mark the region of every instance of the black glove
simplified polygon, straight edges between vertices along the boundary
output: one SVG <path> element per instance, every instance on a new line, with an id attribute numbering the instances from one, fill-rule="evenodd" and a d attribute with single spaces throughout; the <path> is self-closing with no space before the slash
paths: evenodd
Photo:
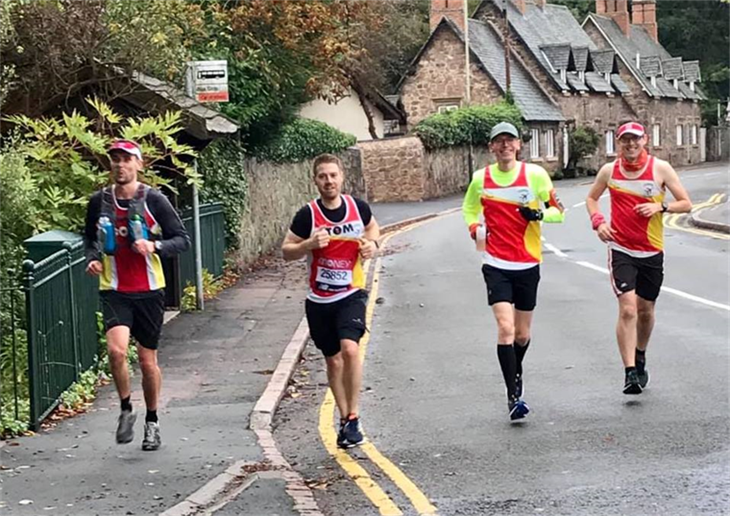
<path id="1" fill-rule="evenodd" d="M 537 221 L 541 221 L 543 218 L 543 212 L 539 210 L 532 209 L 526 206 L 523 206 L 519 208 L 520 215 L 527 221 L 530 222 Z"/>

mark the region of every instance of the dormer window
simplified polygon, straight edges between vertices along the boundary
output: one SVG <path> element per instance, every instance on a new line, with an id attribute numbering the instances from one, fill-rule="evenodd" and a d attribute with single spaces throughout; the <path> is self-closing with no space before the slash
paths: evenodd
<path id="1" fill-rule="evenodd" d="M 678 79 L 674 79 L 673 82 L 673 87 L 676 89 L 678 89 Z"/>

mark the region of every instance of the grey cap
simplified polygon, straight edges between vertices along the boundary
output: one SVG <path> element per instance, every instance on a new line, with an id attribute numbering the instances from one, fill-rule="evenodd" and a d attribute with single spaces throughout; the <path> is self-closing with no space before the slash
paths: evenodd
<path id="1" fill-rule="evenodd" d="M 520 138 L 519 132 L 513 124 L 506 122 L 501 122 L 493 127 L 490 133 L 490 142 L 495 138 L 501 134 L 508 134 L 516 138 Z"/>

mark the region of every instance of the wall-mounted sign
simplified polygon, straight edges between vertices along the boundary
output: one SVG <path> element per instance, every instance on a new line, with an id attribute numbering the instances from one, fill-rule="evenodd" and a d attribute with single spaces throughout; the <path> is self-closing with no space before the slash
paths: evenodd
<path id="1" fill-rule="evenodd" d="M 197 101 L 202 103 L 217 102 L 229 102 L 228 84 L 227 61 L 223 60 L 212 60 L 210 61 L 194 61 L 188 63 L 188 87 L 189 89 L 188 94 L 194 97 Z"/>

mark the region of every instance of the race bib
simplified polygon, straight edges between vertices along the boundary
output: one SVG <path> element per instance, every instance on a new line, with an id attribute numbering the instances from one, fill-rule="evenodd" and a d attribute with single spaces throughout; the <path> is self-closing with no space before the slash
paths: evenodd
<path id="1" fill-rule="evenodd" d="M 353 274 L 351 270 L 333 269 L 322 267 L 318 267 L 316 277 L 317 288 L 321 290 L 334 292 L 346 290 L 352 284 L 353 278 Z"/>

